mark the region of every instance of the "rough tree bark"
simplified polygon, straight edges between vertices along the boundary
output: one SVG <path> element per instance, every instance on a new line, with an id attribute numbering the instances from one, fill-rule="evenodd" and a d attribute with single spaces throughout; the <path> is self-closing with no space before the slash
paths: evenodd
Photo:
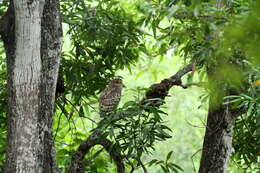
<path id="1" fill-rule="evenodd" d="M 200 163 L 199 173 L 223 173 L 227 170 L 229 160 L 233 150 L 232 143 L 232 132 L 234 124 L 235 118 L 242 112 L 232 109 L 230 105 L 224 105 L 222 104 L 224 96 L 228 96 L 231 92 L 231 88 L 225 88 L 222 81 L 215 80 L 211 82 L 216 84 L 215 88 L 216 90 L 212 90 L 210 97 L 208 114 L 207 118 L 207 122 L 203 145 L 202 155 Z M 228 1 L 222 0 L 215 0 L 215 8 L 221 8 L 228 5 Z M 214 66 L 213 69 L 209 67 L 208 70 L 208 75 L 214 78 L 214 75 L 216 78 L 216 73 L 213 72 L 217 70 Z M 218 90 L 224 90 L 219 92 Z"/>
<path id="2" fill-rule="evenodd" d="M 199 173 L 224 173 L 227 168 L 229 159 L 233 149 L 232 146 L 232 131 L 234 122 L 236 115 L 232 112 L 228 105 L 222 105 L 216 106 L 214 102 L 214 97 L 210 97 L 209 108 L 205 136 L 203 146 L 202 157 L 201 159 Z"/>
<path id="3" fill-rule="evenodd" d="M 59 5 L 59 0 L 45 0 L 45 4 L 43 12 L 41 32 L 41 55 L 42 65 L 41 88 L 40 97 L 41 101 L 40 110 L 40 118 L 38 123 L 42 125 L 42 127 L 40 130 L 42 134 L 43 149 L 41 158 L 43 169 L 43 173 L 47 172 L 52 173 L 57 172 L 56 161 L 55 156 L 54 143 L 52 133 L 52 122 L 54 105 L 55 97 L 56 86 L 58 75 L 62 45 L 62 30 Z"/>
<path id="4" fill-rule="evenodd" d="M 13 1 L 15 14 L 15 40 L 14 45 L 8 45 L 11 46 L 15 46 L 13 54 L 12 60 L 8 59 L 8 85 L 9 93 L 8 132 L 8 138 L 7 155 L 5 172 L 41 172 L 40 161 L 38 156 L 42 151 L 41 146 L 40 135 L 38 124 L 40 99 L 39 94 L 40 94 L 41 62 L 40 52 L 41 28 L 41 18 L 44 1 L 15 0 Z"/>
<path id="5" fill-rule="evenodd" d="M 61 46 L 61 28 L 58 4 L 58 0 L 47 0 L 44 7 L 44 0 L 10 0 L 10 4 L 7 11 L 0 21 L 0 34 L 4 44 L 7 59 L 8 81 L 7 83 L 8 87 L 8 139 L 7 154 L 5 168 L 5 173 L 26 172 L 49 172 L 56 172 L 53 145 L 53 141 L 51 133 L 53 105 L 55 97 L 56 81 L 57 80 Z M 43 18 L 42 16 L 43 8 L 45 8 Z"/>

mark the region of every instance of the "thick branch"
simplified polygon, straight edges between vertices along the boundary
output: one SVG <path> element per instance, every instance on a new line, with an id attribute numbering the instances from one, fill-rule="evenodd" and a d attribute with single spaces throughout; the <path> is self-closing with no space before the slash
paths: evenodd
<path id="1" fill-rule="evenodd" d="M 146 92 L 146 96 L 145 97 L 141 102 L 141 104 L 145 104 L 151 106 L 158 106 L 162 105 L 165 98 L 167 96 L 168 96 L 169 89 L 175 85 L 180 86 L 182 86 L 182 82 L 181 79 L 184 75 L 193 70 L 194 63 L 191 63 L 189 64 L 180 70 L 175 74 L 169 78 L 167 78 L 163 80 L 159 83 L 154 84 L 149 87 L 150 89 L 150 90 Z"/>
<path id="2" fill-rule="evenodd" d="M 123 162 L 123 157 L 120 152 L 117 146 L 113 144 L 110 140 L 106 139 L 99 130 L 100 129 L 95 129 L 91 135 L 85 140 L 83 141 L 77 150 L 72 157 L 72 159 L 70 167 L 68 172 L 71 173 L 84 173 L 85 169 L 84 170 L 84 165 L 83 163 L 84 157 L 90 150 L 90 149 L 96 145 L 102 145 L 105 149 L 110 155 L 113 160 L 115 161 L 117 168 L 117 172 L 120 173 L 125 173 L 125 168 Z"/>
<path id="3" fill-rule="evenodd" d="M 182 77 L 187 73 L 191 71 L 192 71 L 192 69 L 194 65 L 194 63 L 191 63 L 189 64 L 177 72 L 177 73 L 170 77 L 170 80 L 173 82 L 177 80 L 178 81 L 179 79 L 180 81 Z"/>

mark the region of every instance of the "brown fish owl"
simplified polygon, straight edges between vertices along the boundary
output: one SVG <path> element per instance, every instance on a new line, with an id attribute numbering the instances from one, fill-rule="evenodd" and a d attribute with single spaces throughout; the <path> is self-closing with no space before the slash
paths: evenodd
<path id="1" fill-rule="evenodd" d="M 100 112 L 103 113 L 108 114 L 112 112 L 117 106 L 119 103 L 121 98 L 121 94 L 123 86 L 122 80 L 117 78 L 118 79 L 113 79 L 101 93 L 100 98 L 99 96 L 99 100 Z"/>

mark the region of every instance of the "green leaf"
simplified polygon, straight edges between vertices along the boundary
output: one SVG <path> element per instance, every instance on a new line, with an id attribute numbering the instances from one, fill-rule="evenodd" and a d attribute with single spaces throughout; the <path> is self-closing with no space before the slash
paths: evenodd
<path id="1" fill-rule="evenodd" d="M 84 112 L 83 106 L 80 106 L 79 113 L 80 118 L 81 117 L 85 117 Z"/>
<path id="2" fill-rule="evenodd" d="M 67 154 L 69 154 L 69 151 L 66 149 L 61 149 L 56 153 L 57 157 L 62 157 Z"/>
<path id="3" fill-rule="evenodd" d="M 149 162 L 148 163 L 149 166 L 151 166 L 157 162 L 159 160 L 156 159 L 154 159 Z"/>
<path id="4" fill-rule="evenodd" d="M 167 154 L 166 161 L 167 163 L 171 157 L 171 156 L 173 153 L 173 151 L 171 151 Z"/>
<path id="5" fill-rule="evenodd" d="M 156 165 L 163 164 L 164 164 L 164 161 L 158 161 L 156 164 Z"/>
<path id="6" fill-rule="evenodd" d="M 182 171 L 183 173 L 184 171 L 179 165 L 172 163 L 167 164 L 170 165 L 170 166 L 178 169 Z"/>
<path id="7" fill-rule="evenodd" d="M 136 102 L 134 101 L 130 101 L 126 102 L 123 106 L 123 108 L 126 108 L 131 106 L 135 106 L 136 104 Z"/>
<path id="8" fill-rule="evenodd" d="M 173 167 L 169 166 L 169 167 L 173 172 L 178 173 L 179 173 L 179 171 Z"/>
<path id="9" fill-rule="evenodd" d="M 169 171 L 164 165 L 160 165 L 160 166 L 165 173 L 169 173 Z"/>

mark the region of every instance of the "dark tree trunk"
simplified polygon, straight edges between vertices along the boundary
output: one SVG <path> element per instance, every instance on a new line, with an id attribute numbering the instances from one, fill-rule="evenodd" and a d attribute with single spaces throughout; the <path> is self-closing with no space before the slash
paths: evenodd
<path id="1" fill-rule="evenodd" d="M 209 109 L 206 129 L 203 146 L 202 157 L 201 159 L 199 173 L 224 173 L 228 165 L 229 158 L 232 151 L 232 131 L 234 122 L 234 118 L 228 106 L 224 106 L 222 105 L 217 107 L 213 101 L 212 97 L 209 104 Z"/>
<path id="2" fill-rule="evenodd" d="M 209 67 L 207 71 L 209 76 L 213 79 L 210 83 L 215 84 L 215 89 L 211 90 L 211 94 L 209 104 L 209 109 L 207 119 L 206 131 L 205 133 L 203 146 L 202 155 L 200 163 L 199 173 L 223 173 L 227 170 L 229 160 L 233 150 L 232 143 L 232 132 L 234 124 L 235 118 L 241 113 L 236 110 L 232 110 L 231 105 L 223 105 L 223 100 L 224 96 L 230 95 L 232 89 L 227 88 L 223 85 L 223 81 L 218 81 L 218 79 L 214 79 L 217 75 L 216 70 L 217 72 L 217 67 Z M 215 0 L 215 8 L 219 9 L 224 7 L 228 7 L 230 4 L 225 0 Z"/>
<path id="3" fill-rule="evenodd" d="M 52 125 L 53 113 L 55 97 L 56 86 L 60 61 L 61 52 L 62 44 L 62 30 L 60 14 L 59 5 L 59 0 L 45 0 L 45 3 L 42 20 L 41 35 L 41 54 L 42 66 L 41 89 L 40 96 L 41 100 L 39 124 L 42 124 L 43 142 L 44 146 L 43 151 L 41 157 L 42 157 L 43 173 L 47 172 L 52 173 L 57 172 L 56 161 L 55 156 L 54 143 L 52 133 Z"/>
<path id="4" fill-rule="evenodd" d="M 57 172 L 56 161 L 55 156 L 54 143 L 52 133 L 52 122 L 54 105 L 55 97 L 56 86 L 60 61 L 62 42 L 62 31 L 60 14 L 59 5 L 59 0 L 45 0 L 45 3 L 42 20 L 41 45 L 42 72 L 41 85 L 41 91 L 40 96 L 41 100 L 40 115 L 42 115 L 39 120 L 43 127 L 43 139 L 44 147 L 42 155 L 43 171 L 44 173 L 47 172 L 52 173 Z"/>

